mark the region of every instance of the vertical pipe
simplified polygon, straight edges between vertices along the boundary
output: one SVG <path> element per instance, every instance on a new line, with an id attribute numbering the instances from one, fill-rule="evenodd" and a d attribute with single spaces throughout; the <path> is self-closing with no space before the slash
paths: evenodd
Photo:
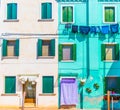
<path id="1" fill-rule="evenodd" d="M 107 101 L 108 109 L 106 110 L 110 110 L 110 91 L 107 91 Z"/>

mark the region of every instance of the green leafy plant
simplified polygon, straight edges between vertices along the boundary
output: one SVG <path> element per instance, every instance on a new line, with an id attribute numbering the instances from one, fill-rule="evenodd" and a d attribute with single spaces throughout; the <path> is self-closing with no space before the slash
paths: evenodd
<path id="1" fill-rule="evenodd" d="M 99 86 L 98 83 L 94 83 L 93 87 L 97 90 L 98 88 L 99 90 Z"/>
<path id="2" fill-rule="evenodd" d="M 86 88 L 86 92 L 89 93 L 93 92 L 92 91 L 90 88 Z"/>

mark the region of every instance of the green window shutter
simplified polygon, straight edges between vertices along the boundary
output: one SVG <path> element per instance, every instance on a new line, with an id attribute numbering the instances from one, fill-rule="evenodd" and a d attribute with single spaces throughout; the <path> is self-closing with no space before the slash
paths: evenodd
<path id="1" fill-rule="evenodd" d="M 105 44 L 101 44 L 101 59 L 102 61 L 105 60 L 106 57 L 104 56 L 106 56 L 105 51 Z"/>
<path id="2" fill-rule="evenodd" d="M 51 3 L 47 3 L 47 19 L 51 19 L 52 17 L 52 4 Z"/>
<path id="3" fill-rule="evenodd" d="M 7 56 L 7 40 L 3 39 L 2 52 L 2 56 Z"/>
<path id="4" fill-rule="evenodd" d="M 59 44 L 59 60 L 60 62 L 63 58 L 63 45 L 61 44 Z"/>
<path id="5" fill-rule="evenodd" d="M 73 44 L 72 49 L 72 60 L 76 61 L 76 44 Z"/>
<path id="6" fill-rule="evenodd" d="M 17 3 L 13 3 L 12 6 L 12 19 L 17 19 Z"/>
<path id="7" fill-rule="evenodd" d="M 105 9 L 105 22 L 109 22 L 109 10 L 106 6 Z"/>
<path id="8" fill-rule="evenodd" d="M 42 8 L 41 6 L 42 10 L 41 8 L 42 12 L 41 11 L 42 15 L 42 17 L 41 15 L 42 19 L 46 19 L 47 17 L 47 4 L 46 3 L 42 3 Z"/>
<path id="9" fill-rule="evenodd" d="M 11 4 L 7 4 L 7 19 L 12 19 L 12 4 L 10 3 Z"/>
<path id="10" fill-rule="evenodd" d="M 119 60 L 119 44 L 116 44 L 115 47 L 115 60 Z"/>
<path id="11" fill-rule="evenodd" d="M 37 56 L 42 56 L 42 40 L 40 39 L 38 40 L 37 49 Z"/>
<path id="12" fill-rule="evenodd" d="M 55 56 L 55 39 L 52 39 L 50 42 L 50 56 Z"/>
<path id="13" fill-rule="evenodd" d="M 43 78 L 42 85 L 43 83 L 42 88 L 42 92 L 45 93 L 54 93 L 54 80 L 53 76 L 43 76 Z"/>
<path id="14" fill-rule="evenodd" d="M 67 18 L 67 7 L 62 7 L 62 20 L 63 22 L 67 22 L 68 21 Z"/>
<path id="15" fill-rule="evenodd" d="M 113 7 L 112 6 L 109 10 L 109 18 L 110 22 L 115 22 L 115 8 Z"/>
<path id="16" fill-rule="evenodd" d="M 5 93 L 15 93 L 16 91 L 16 77 L 5 77 Z"/>
<path id="17" fill-rule="evenodd" d="M 67 18 L 67 22 L 73 22 L 73 6 L 72 8 L 71 6 L 67 8 L 67 16 L 68 14 Z"/>
<path id="18" fill-rule="evenodd" d="M 15 49 L 15 56 L 19 56 L 19 39 L 16 40 Z"/>

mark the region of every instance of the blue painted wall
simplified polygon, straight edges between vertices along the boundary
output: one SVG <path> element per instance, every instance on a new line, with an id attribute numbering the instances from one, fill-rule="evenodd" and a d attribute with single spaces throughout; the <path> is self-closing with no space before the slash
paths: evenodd
<path id="1" fill-rule="evenodd" d="M 111 34 L 104 35 L 98 34 L 92 34 L 84 35 L 77 33 L 79 34 L 74 34 L 65 30 L 65 25 L 60 23 L 61 13 L 61 6 L 67 4 L 71 5 L 70 4 L 74 5 L 75 9 L 74 8 L 75 14 L 75 25 L 86 26 L 87 24 L 87 15 L 86 6 L 87 6 L 85 2 L 63 2 L 65 3 L 58 2 L 58 6 L 59 10 L 58 14 L 59 16 L 58 22 L 59 40 L 59 44 L 71 42 L 76 44 L 76 49 L 77 54 L 76 61 L 74 62 L 59 62 L 59 74 L 63 73 L 68 74 L 78 74 L 77 78 L 78 82 L 79 94 L 79 102 L 77 106 L 77 108 L 96 108 L 101 109 L 105 107 L 106 107 L 105 102 L 103 99 L 104 93 L 104 77 L 108 75 L 115 76 L 120 76 L 120 60 L 118 61 L 109 62 L 101 61 L 101 44 L 110 42 L 115 43 L 113 42 L 118 43 L 120 44 L 120 35 L 118 34 L 111 35 Z M 117 21 L 119 24 L 120 16 L 119 12 L 120 8 L 120 3 L 110 3 L 98 2 L 98 0 L 89 0 L 89 26 L 97 26 L 110 25 L 108 24 L 104 24 L 103 21 L 103 5 L 115 5 L 117 10 L 116 13 Z M 86 82 L 84 86 L 79 86 L 79 80 L 81 77 L 87 78 Z M 88 79 L 87 77 L 87 51 L 89 49 L 89 73 Z M 94 87 L 93 88 L 94 83 L 98 83 L 100 87 L 97 91 Z M 86 88 L 89 88 L 93 91 L 90 93 L 86 93 Z M 87 41 L 87 37 L 89 37 L 89 47 L 90 48 L 86 48 L 88 44 L 86 43 Z M 120 104 L 116 106 L 120 109 Z"/>

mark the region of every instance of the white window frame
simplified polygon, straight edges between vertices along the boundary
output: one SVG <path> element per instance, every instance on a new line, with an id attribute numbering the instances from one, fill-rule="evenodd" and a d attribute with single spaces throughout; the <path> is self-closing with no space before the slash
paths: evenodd
<path id="1" fill-rule="evenodd" d="M 69 24 L 69 23 L 73 24 L 75 21 L 75 10 L 74 5 L 68 4 L 70 5 L 67 4 L 65 5 L 61 5 L 61 13 L 60 11 L 61 15 L 60 19 L 62 24 Z M 69 7 L 69 6 L 73 7 L 73 22 L 63 22 L 62 19 L 63 15 L 62 17 L 62 11 L 63 7 Z"/>
<path id="2" fill-rule="evenodd" d="M 115 8 L 118 8 L 114 5 L 103 5 L 103 23 L 110 24 L 117 23 L 117 9 Z M 108 7 L 114 7 L 115 11 L 115 22 L 106 22 L 105 19 L 105 8 Z"/>

